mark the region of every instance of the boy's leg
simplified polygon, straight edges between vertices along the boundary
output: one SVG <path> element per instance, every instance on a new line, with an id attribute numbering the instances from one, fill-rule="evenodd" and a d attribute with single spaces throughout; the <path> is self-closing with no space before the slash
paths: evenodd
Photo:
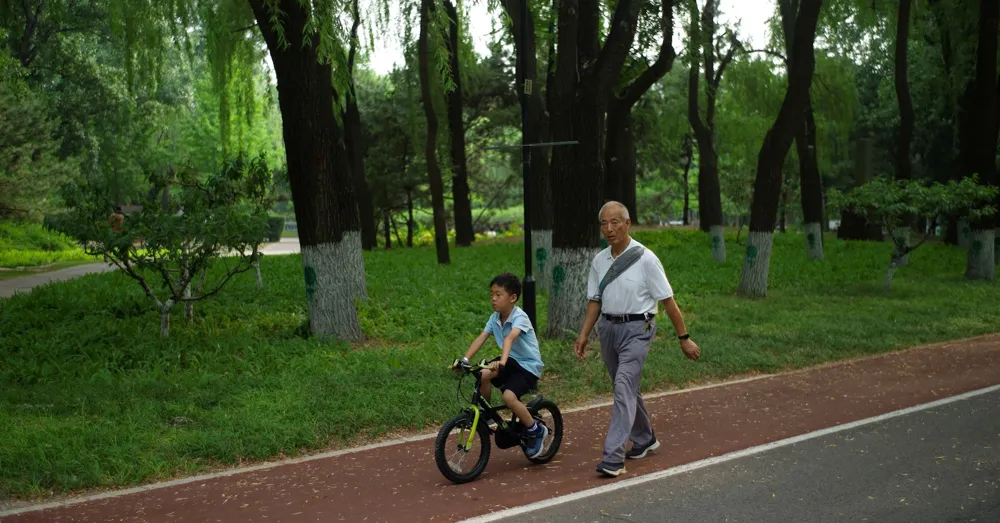
<path id="1" fill-rule="evenodd" d="M 489 402 L 491 398 L 492 388 L 491 380 L 498 374 L 490 370 L 483 370 L 481 373 L 481 382 L 479 390 L 483 398 Z"/>
<path id="2" fill-rule="evenodd" d="M 533 427 L 534 421 L 530 413 L 524 405 L 518 398 L 515 392 L 507 388 L 502 395 L 505 403 L 518 418 L 526 428 Z"/>

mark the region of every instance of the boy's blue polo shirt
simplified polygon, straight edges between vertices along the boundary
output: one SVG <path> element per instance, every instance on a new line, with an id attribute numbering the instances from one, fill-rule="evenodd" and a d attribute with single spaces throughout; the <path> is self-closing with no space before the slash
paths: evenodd
<path id="1" fill-rule="evenodd" d="M 538 341 L 528 315 L 519 307 L 515 306 L 504 324 L 500 325 L 500 312 L 493 312 L 483 330 L 493 335 L 496 342 L 502 351 L 504 340 L 514 327 L 520 328 L 521 332 L 513 342 L 509 357 L 514 359 L 520 366 L 537 377 L 541 377 L 544 365 L 541 359 Z"/>

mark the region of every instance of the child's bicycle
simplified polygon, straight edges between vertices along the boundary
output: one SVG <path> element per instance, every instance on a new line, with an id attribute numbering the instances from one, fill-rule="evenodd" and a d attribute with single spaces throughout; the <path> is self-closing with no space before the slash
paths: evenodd
<path id="1" fill-rule="evenodd" d="M 461 372 L 458 388 L 459 401 L 463 404 L 463 411 L 447 421 L 441 428 L 435 442 L 435 461 L 442 474 L 453 483 L 464 483 L 474 480 L 483 472 L 489 460 L 491 448 L 490 435 L 494 435 L 497 448 L 505 449 L 519 445 L 524 452 L 527 446 L 524 426 L 505 405 L 494 407 L 479 392 L 482 370 L 489 368 L 484 359 L 477 365 L 456 361 L 452 368 Z M 525 405 L 532 417 L 548 428 L 548 435 L 543 443 L 542 453 L 529 461 L 539 464 L 548 463 L 558 452 L 563 435 L 563 422 L 561 413 L 555 403 L 538 394 Z M 475 377 L 471 403 L 465 406 L 461 399 L 462 382 L 468 374 Z M 502 416 L 503 412 L 509 413 L 509 421 Z"/>

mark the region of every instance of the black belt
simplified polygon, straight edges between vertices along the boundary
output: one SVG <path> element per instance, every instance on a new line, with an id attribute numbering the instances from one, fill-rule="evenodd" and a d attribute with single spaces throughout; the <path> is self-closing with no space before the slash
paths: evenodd
<path id="1" fill-rule="evenodd" d="M 603 313 L 602 316 L 607 320 L 616 323 L 623 323 L 637 321 L 648 321 L 654 318 L 656 314 L 647 312 L 642 314 L 611 314 Z"/>

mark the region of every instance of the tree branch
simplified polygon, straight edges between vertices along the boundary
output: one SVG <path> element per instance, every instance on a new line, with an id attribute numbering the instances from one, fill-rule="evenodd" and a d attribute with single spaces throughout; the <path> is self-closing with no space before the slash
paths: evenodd
<path id="1" fill-rule="evenodd" d="M 731 39 L 730 47 L 720 64 L 713 79 L 712 89 L 717 90 L 722 78 L 723 73 L 732 60 L 736 51 L 743 48 L 742 46 L 733 33 L 730 33 L 730 41 Z"/>
<path id="2" fill-rule="evenodd" d="M 621 97 L 621 102 L 628 107 L 634 106 L 642 96 L 657 81 L 671 70 L 677 54 L 672 45 L 673 27 L 673 12 L 675 0 L 662 0 L 661 4 L 662 12 L 661 26 L 663 33 L 661 46 L 656 61 L 626 87 Z"/>
<path id="3" fill-rule="evenodd" d="M 788 66 L 788 59 L 783 53 L 776 51 L 768 49 L 752 49 L 750 50 L 742 50 L 746 54 L 761 53 L 769 55 L 777 58 L 781 60 L 786 67 Z"/>
<path id="4" fill-rule="evenodd" d="M 606 92 L 612 80 L 611 75 L 618 73 L 630 49 L 629 43 L 633 40 L 636 28 L 640 5 L 638 0 L 619 0 L 612 19 L 611 29 L 607 39 L 597 58 L 594 69 L 599 92 Z"/>

